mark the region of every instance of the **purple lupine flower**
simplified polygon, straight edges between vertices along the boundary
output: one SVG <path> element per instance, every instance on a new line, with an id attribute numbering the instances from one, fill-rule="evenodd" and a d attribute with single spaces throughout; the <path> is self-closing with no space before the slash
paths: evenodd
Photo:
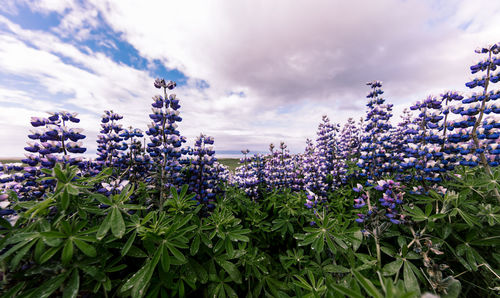
<path id="1" fill-rule="evenodd" d="M 179 101 L 175 94 L 167 95 L 167 90 L 175 89 L 176 83 L 171 81 L 166 83 L 164 79 L 156 79 L 153 85 L 157 88 L 163 88 L 164 93 L 163 96 L 158 95 L 153 97 L 152 112 L 149 116 L 153 122 L 149 125 L 146 134 L 150 136 L 150 143 L 147 144 L 147 151 L 153 162 L 157 167 L 157 182 L 164 184 L 160 187 L 168 189 L 172 186 L 179 188 L 184 182 L 180 172 L 185 162 L 180 158 L 186 154 L 188 150 L 181 148 L 182 144 L 186 142 L 186 138 L 180 135 L 180 133 L 177 129 L 178 125 L 176 123 L 182 121 L 179 111 L 180 106 Z"/>
<path id="2" fill-rule="evenodd" d="M 367 97 L 369 101 L 367 105 L 369 109 L 366 116 L 366 121 L 365 134 L 362 139 L 361 150 L 361 155 L 357 164 L 361 169 L 360 176 L 367 176 L 368 182 L 386 173 L 390 173 L 396 171 L 392 163 L 392 156 L 393 146 L 390 135 L 392 127 L 389 121 L 392 116 L 392 104 L 385 104 L 385 100 L 380 95 L 384 93 L 381 88 L 382 84 L 379 80 L 367 83 L 372 88 Z"/>
<path id="3" fill-rule="evenodd" d="M 215 152 L 213 148 L 214 138 L 203 134 L 202 134 L 195 140 L 195 144 L 194 148 L 188 151 L 188 156 L 189 166 L 187 170 L 185 179 L 189 185 L 189 191 L 196 194 L 195 198 L 200 204 L 204 204 L 208 210 L 212 209 L 215 205 L 215 200 L 216 196 L 221 194 L 222 191 L 221 184 L 227 182 L 228 170 L 226 168 L 216 162 L 218 160 L 214 157 Z"/>

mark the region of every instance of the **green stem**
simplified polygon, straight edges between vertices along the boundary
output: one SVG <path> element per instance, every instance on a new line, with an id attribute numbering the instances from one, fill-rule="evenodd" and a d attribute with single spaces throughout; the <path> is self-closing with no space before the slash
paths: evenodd
<path id="1" fill-rule="evenodd" d="M 167 153 L 163 151 L 163 161 L 161 167 L 160 190 L 160 201 L 159 199 L 160 204 L 159 208 L 161 212 L 163 209 L 163 204 L 165 199 L 164 196 L 166 195 L 165 186 L 165 171 L 167 159 Z M 165 128 L 166 122 L 166 113 L 162 118 L 162 141 L 163 149 L 164 149 L 166 142 Z M 167 96 L 166 89 L 164 86 L 164 99 L 166 102 Z"/>
<path id="2" fill-rule="evenodd" d="M 379 268 L 381 268 L 381 252 L 380 241 L 378 235 L 376 235 L 375 238 L 376 246 L 377 262 Z"/>
<path id="3" fill-rule="evenodd" d="M 64 139 L 64 129 L 61 129 L 61 145 L 65 156 L 66 154 L 67 156 L 66 146 L 65 148 Z M 62 127 L 65 127 L 65 122 L 63 119 L 63 123 Z"/>

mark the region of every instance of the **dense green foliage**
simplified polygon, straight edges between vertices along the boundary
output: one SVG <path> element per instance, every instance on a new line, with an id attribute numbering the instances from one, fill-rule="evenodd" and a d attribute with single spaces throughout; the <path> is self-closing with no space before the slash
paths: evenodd
<path id="1" fill-rule="evenodd" d="M 353 201 L 358 195 L 352 190 L 354 185 L 347 185 L 329 194 L 327 203 L 315 209 L 305 209 L 306 193 L 285 190 L 263 193 L 261 201 L 250 200 L 240 189 L 228 187 L 224 197 L 218 197 L 215 209 L 209 214 L 202 213 L 185 186 L 179 193 L 173 187 L 160 212 L 152 190 L 143 184 L 128 185 L 119 193 L 109 197 L 90 191 L 110 176 L 110 168 L 95 177 L 80 177 L 77 167 L 57 167 L 47 171 L 57 182 L 57 188 L 42 201 L 17 201 L 13 192 L 10 199 L 20 218 L 12 228 L 7 221 L 1 221 L 0 262 L 2 278 L 0 290 L 6 297 L 47 297 L 51 295 L 69 297 L 127 296 L 140 297 L 210 296 L 285 297 L 417 297 L 426 292 L 446 297 L 492 297 L 500 292 L 500 238 L 498 234 L 500 209 L 490 191 L 499 188 L 500 173 L 497 168 L 493 179 L 484 175 L 481 168 L 460 168 L 442 184 L 449 189 L 444 196 L 431 191 L 429 196 L 405 194 L 405 215 L 408 219 L 405 224 L 395 225 L 383 223 L 372 227 L 377 232 L 363 231 L 357 221 Z"/>

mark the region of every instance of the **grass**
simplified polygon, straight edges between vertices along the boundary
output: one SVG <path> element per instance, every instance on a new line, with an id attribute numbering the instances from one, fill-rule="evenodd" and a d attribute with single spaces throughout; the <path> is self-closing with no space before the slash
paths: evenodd
<path id="1" fill-rule="evenodd" d="M 220 163 L 228 167 L 230 171 L 234 172 L 235 168 L 239 166 L 239 158 L 223 158 L 216 160 Z"/>

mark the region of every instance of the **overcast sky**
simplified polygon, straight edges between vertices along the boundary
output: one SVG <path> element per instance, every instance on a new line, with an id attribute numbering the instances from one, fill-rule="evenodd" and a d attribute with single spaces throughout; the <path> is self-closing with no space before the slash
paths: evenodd
<path id="1" fill-rule="evenodd" d="M 448 90 L 467 91 L 464 85 L 471 77 L 468 67 L 479 59 L 474 48 L 500 42 L 500 1 L 484 0 L 454 1 L 427 1 L 423 0 L 331 1 L 155 1 L 97 0 L 87 1 L 65 0 L 0 0 L 0 157 L 22 157 L 29 130 L 29 116 L 45 116 L 47 111 L 65 110 L 78 112 L 82 121 L 79 125 L 88 135 L 85 144 L 90 153 L 95 152 L 100 116 L 108 109 L 124 115 L 123 124 L 144 129 L 148 122 L 151 99 L 159 91 L 153 87 L 153 79 L 158 76 L 179 83 L 175 91 L 182 103 L 180 132 L 191 141 L 201 132 L 215 137 L 217 151 L 248 149 L 254 152 L 267 150 L 269 143 L 285 141 L 294 153 L 303 151 L 306 138 L 313 138 L 322 115 L 327 114 L 333 122 L 344 123 L 348 117 L 358 118 L 364 115 L 368 80 L 383 80 L 386 100 L 395 104 L 396 114 L 417 100 Z"/>

